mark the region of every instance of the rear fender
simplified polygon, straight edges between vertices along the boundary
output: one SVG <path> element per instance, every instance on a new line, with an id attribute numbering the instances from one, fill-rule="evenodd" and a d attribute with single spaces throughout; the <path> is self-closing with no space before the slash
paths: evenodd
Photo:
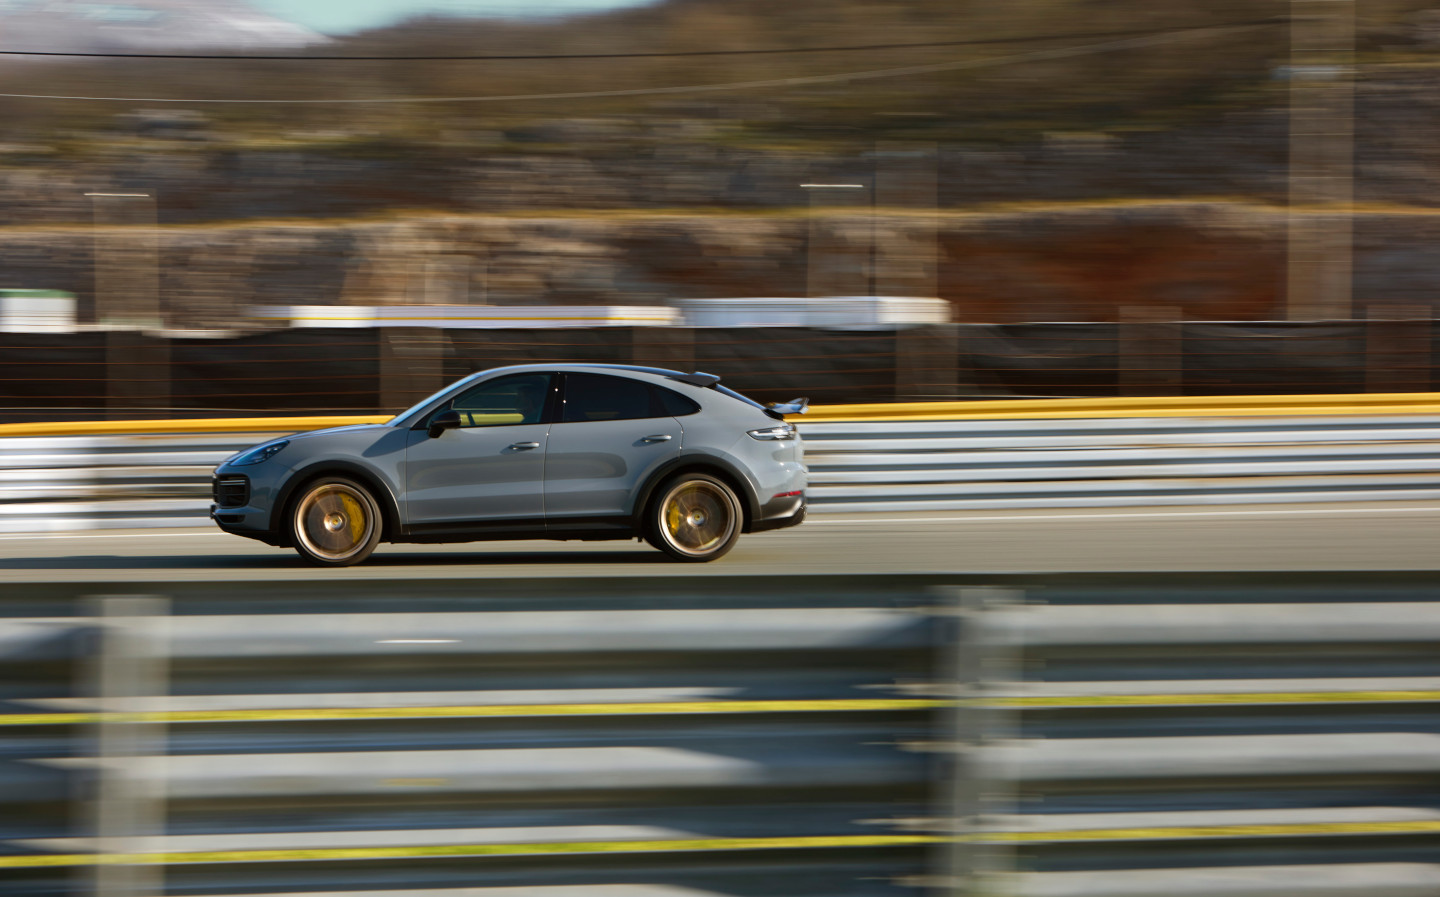
<path id="1" fill-rule="evenodd" d="M 692 471 L 715 474 L 730 484 L 741 500 L 744 517 L 742 532 L 749 532 L 753 521 L 759 517 L 760 507 L 756 486 L 736 465 L 724 459 L 709 455 L 683 455 L 667 462 L 651 475 L 637 495 L 632 515 L 637 532 L 645 532 L 645 511 L 658 487 L 667 480 L 679 473 Z"/>

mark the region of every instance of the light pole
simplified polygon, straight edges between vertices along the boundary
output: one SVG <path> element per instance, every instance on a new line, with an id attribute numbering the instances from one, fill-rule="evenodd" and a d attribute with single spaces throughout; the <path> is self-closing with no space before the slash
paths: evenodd
<path id="1" fill-rule="evenodd" d="M 163 326 L 158 294 L 158 239 L 154 197 L 148 193 L 111 193 L 94 192 L 85 194 L 93 203 L 95 278 L 95 320 L 100 325 L 156 330 Z M 113 231 L 122 226 L 130 233 L 122 234 Z"/>
<path id="2" fill-rule="evenodd" d="M 1352 319 L 1354 151 L 1354 0 L 1292 0 L 1290 87 L 1290 132 L 1287 303 L 1288 317 L 1293 320 Z"/>
<path id="3" fill-rule="evenodd" d="M 94 307 L 96 323 L 106 330 L 106 401 L 112 417 L 129 417 L 140 411 L 153 412 L 168 408 L 170 398 L 169 350 L 162 337 L 148 336 L 142 331 L 159 331 L 165 326 L 159 300 L 159 254 L 155 199 L 150 193 L 94 193 L 84 194 L 92 199 L 94 220 Z"/>
<path id="4" fill-rule="evenodd" d="M 828 231 L 821 212 L 841 206 L 843 197 L 855 195 L 847 191 L 866 190 L 868 185 L 861 183 L 804 183 L 799 186 L 808 191 L 810 197 L 809 242 L 807 256 L 807 295 L 812 298 L 842 295 L 849 291 L 842 288 L 845 278 L 839 275 L 837 244 L 834 234 Z M 870 269 L 864 273 L 865 284 L 859 293 L 868 294 L 873 292 L 871 281 L 874 267 L 875 227 L 872 190 L 869 243 L 866 262 L 861 266 Z"/>

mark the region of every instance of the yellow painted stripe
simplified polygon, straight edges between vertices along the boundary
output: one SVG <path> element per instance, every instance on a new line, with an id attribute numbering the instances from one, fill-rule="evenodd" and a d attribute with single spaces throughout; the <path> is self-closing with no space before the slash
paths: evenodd
<path id="1" fill-rule="evenodd" d="M 803 422 L 828 422 L 1110 418 L 1399 415 L 1440 414 L 1440 393 L 1396 393 L 1384 394 L 1212 397 L 992 400 L 944 402 L 831 405 L 812 406 L 806 416 L 790 418 Z M 284 433 L 355 424 L 386 422 L 391 416 L 361 415 L 173 420 L 45 422 L 0 425 L 0 436 L 124 435 L 239 432 Z"/>
<path id="2" fill-rule="evenodd" d="M 824 712 L 915 711 L 957 706 L 979 706 L 1004 709 L 1172 706 L 1220 706 L 1227 705 L 1440 702 L 1440 690 L 1378 690 L 1370 691 L 1269 692 L 1010 697 L 967 701 L 921 698 L 620 703 L 588 703 L 517 705 L 455 705 L 387 707 L 164 711 L 129 713 L 74 712 L 0 714 L 0 726 L 71 725 L 110 722 L 200 723 L 463 718 L 514 718 L 558 716 L 680 715 Z"/>
<path id="3" fill-rule="evenodd" d="M 261 417 L 257 418 L 229 418 L 194 420 L 98 421 L 0 424 L 0 436 L 68 436 L 180 434 L 250 432 L 258 434 L 289 433 L 339 426 L 388 422 L 394 415 L 368 416 Z"/>
<path id="4" fill-rule="evenodd" d="M 801 421 L 886 421 L 1180 417 L 1415 414 L 1440 414 L 1440 393 L 1389 393 L 1380 394 L 1166 397 L 1004 400 L 814 406 Z"/>
<path id="5" fill-rule="evenodd" d="M 909 846 L 937 843 L 943 840 L 941 836 L 898 834 L 891 835 L 686 839 L 592 842 L 561 842 L 341 848 L 209 851 L 97 855 L 87 854 L 0 857 L 0 868 L 55 867 L 110 864 L 179 864 L 316 861 L 545 855 L 584 853 L 725 851 Z"/>
<path id="6" fill-rule="evenodd" d="M 987 833 L 974 838 L 981 841 L 1011 843 L 1042 842 L 1074 842 L 1120 840 L 1175 840 L 1253 837 L 1286 837 L 1328 835 L 1426 834 L 1440 833 L 1440 820 L 1413 820 L 1388 822 L 1240 824 L 1204 826 L 1061 830 Z"/>
<path id="7" fill-rule="evenodd" d="M 950 703 L 939 699 L 838 699 L 834 700 L 782 700 L 630 703 L 588 703 L 529 705 L 465 705 L 357 708 L 293 708 L 275 709 L 117 713 L 88 712 L 16 714 L 0 715 L 0 726 L 57 725 L 108 722 L 143 722 L 188 723 L 213 722 L 265 722 L 436 718 L 504 718 L 550 716 L 681 715 L 804 712 L 844 712 L 933 709 Z"/>
<path id="8" fill-rule="evenodd" d="M 1015 707 L 1082 707 L 1255 704 L 1295 704 L 1429 702 L 1440 701 L 1440 691 L 1424 690 L 1379 690 L 1373 691 L 1295 692 L 1272 692 L 1071 696 L 1044 696 L 1000 698 L 983 702 L 986 706 Z"/>
<path id="9" fill-rule="evenodd" d="M 1202 826 L 983 832 L 956 836 L 928 834 L 884 834 L 844 836 L 729 838 L 498 844 L 425 845 L 413 846 L 170 852 L 97 855 L 75 854 L 0 857 L 0 868 L 32 868 L 124 864 L 208 864 L 257 862 L 338 861 L 546 855 L 586 853 L 663 852 L 703 852 L 796 849 L 846 849 L 921 846 L 945 843 L 1037 843 L 1142 840 L 1183 840 L 1229 838 L 1440 834 L 1440 820 L 1250 824 Z"/>
<path id="10" fill-rule="evenodd" d="M 674 324 L 675 316 L 584 316 L 520 317 L 514 318 L 454 315 L 442 316 L 388 317 L 384 318 L 344 316 L 308 316 L 264 315 L 256 316 L 256 320 L 302 322 L 339 323 L 359 323 L 368 327 L 413 326 L 410 322 L 418 322 L 422 326 L 436 322 L 451 321 L 519 324 L 565 322 L 638 323 Z"/>

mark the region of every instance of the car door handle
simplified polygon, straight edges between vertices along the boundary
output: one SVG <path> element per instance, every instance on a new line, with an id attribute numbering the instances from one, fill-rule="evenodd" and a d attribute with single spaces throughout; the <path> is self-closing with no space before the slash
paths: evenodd
<path id="1" fill-rule="evenodd" d="M 518 450 L 526 450 L 540 448 L 540 443 L 531 441 L 533 442 L 520 442 L 512 444 L 507 448 Z"/>
<path id="2" fill-rule="evenodd" d="M 642 441 L 647 442 L 659 442 L 668 441 L 674 438 L 669 434 L 656 434 L 642 437 Z"/>

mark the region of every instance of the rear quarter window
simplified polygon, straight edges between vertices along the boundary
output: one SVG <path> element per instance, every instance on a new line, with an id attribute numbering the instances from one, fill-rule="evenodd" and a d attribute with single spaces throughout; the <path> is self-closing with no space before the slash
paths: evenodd
<path id="1" fill-rule="evenodd" d="M 693 414 L 700 411 L 700 405 L 691 399 L 664 387 L 652 385 L 652 389 L 657 403 L 665 415 L 677 417 Z"/>

